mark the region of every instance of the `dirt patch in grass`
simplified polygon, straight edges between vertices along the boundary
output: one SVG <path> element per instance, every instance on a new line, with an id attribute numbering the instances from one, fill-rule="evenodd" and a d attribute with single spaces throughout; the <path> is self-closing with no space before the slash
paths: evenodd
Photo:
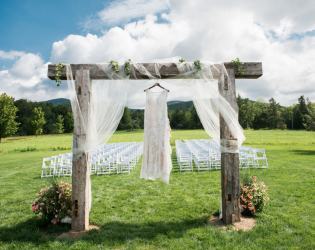
<path id="1" fill-rule="evenodd" d="M 100 230 L 100 228 L 94 225 L 89 225 L 89 226 L 88 230 L 84 231 L 76 232 L 71 231 L 63 233 L 59 236 L 57 237 L 60 238 L 64 238 L 62 237 L 74 239 L 75 240 L 85 235 L 85 233 L 89 231 L 90 230 L 94 229 L 96 230 Z"/>
<path id="2" fill-rule="evenodd" d="M 239 230 L 248 231 L 252 229 L 256 223 L 256 221 L 253 217 L 243 216 L 242 216 L 240 222 L 233 223 L 231 226 L 233 230 L 237 231 Z M 227 229 L 227 225 L 218 217 L 220 216 L 212 216 L 209 221 L 208 224 L 208 225 L 212 225 L 216 227 L 220 228 L 224 231 L 228 230 Z"/>

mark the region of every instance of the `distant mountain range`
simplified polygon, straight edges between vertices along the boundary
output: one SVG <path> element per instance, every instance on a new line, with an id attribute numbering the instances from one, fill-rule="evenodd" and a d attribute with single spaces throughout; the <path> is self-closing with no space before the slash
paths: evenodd
<path id="1" fill-rule="evenodd" d="M 179 110 L 183 110 L 188 111 L 190 107 L 191 107 L 193 103 L 192 101 L 188 101 L 186 102 L 178 100 L 173 100 L 175 101 L 171 101 L 167 102 L 168 108 L 170 110 L 177 110 L 175 109 L 179 108 Z M 70 105 L 71 104 L 69 99 L 61 98 L 57 98 L 59 99 L 55 99 L 44 101 L 42 102 L 48 103 L 50 102 L 54 104 L 55 105 L 67 103 Z M 136 109 L 129 109 L 132 110 L 138 110 Z"/>
<path id="2" fill-rule="evenodd" d="M 69 99 L 61 98 L 57 98 L 59 99 L 54 99 L 46 101 L 42 101 L 45 103 L 49 103 L 50 102 L 54 104 L 55 105 L 68 103 L 69 105 L 71 104 Z"/>
<path id="3" fill-rule="evenodd" d="M 170 110 L 175 110 L 178 108 L 179 110 L 183 110 L 188 111 L 193 104 L 193 101 L 186 101 L 186 102 L 178 100 L 173 100 L 175 101 L 171 101 L 167 102 L 168 108 Z M 45 103 L 52 102 L 54 105 L 68 103 L 70 106 L 70 101 L 69 99 L 61 98 L 57 98 L 59 99 L 47 100 L 49 101 L 44 101 Z M 139 109 L 129 109 L 133 111 L 137 110 Z M 250 101 L 253 103 L 256 101 Z"/>
<path id="4" fill-rule="evenodd" d="M 188 111 L 191 107 L 193 105 L 193 101 L 189 101 L 185 102 L 181 101 L 177 101 L 176 103 L 169 103 L 168 101 L 168 109 L 171 110 L 176 110 L 178 108 L 179 110 L 183 110 Z"/>

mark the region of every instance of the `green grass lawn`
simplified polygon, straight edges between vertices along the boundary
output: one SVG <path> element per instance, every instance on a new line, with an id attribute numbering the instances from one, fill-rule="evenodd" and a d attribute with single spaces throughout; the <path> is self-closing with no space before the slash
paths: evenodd
<path id="1" fill-rule="evenodd" d="M 195 172 L 180 172 L 173 150 L 173 168 L 168 185 L 160 180 L 153 181 L 140 179 L 141 161 L 130 174 L 92 176 L 92 208 L 90 214 L 90 223 L 99 226 L 101 230 L 92 230 L 76 241 L 64 238 L 58 238 L 59 233 L 70 229 L 69 225 L 52 225 L 46 226 L 31 212 L 31 205 L 38 191 L 49 183 L 49 178 L 40 178 L 42 158 L 67 152 L 71 149 L 71 135 L 58 135 L 13 137 L 1 140 L 0 149 L 0 248 L 7 249 L 132 249 L 315 249 L 315 133 L 303 131 L 244 131 L 247 138 L 244 145 L 265 149 L 268 157 L 269 169 L 241 170 L 242 174 L 245 170 L 267 184 L 270 201 L 269 206 L 260 214 L 256 216 L 257 222 L 253 230 L 247 232 L 230 230 L 223 231 L 207 224 L 211 215 L 218 214 L 220 203 L 220 171 Z M 171 142 L 173 148 L 175 139 L 194 139 L 209 138 L 203 130 L 173 130 Z M 130 132 L 120 131 L 115 133 L 109 142 L 141 141 L 143 137 L 143 130 Z M 56 180 L 71 182 L 71 177 L 62 177 Z"/>

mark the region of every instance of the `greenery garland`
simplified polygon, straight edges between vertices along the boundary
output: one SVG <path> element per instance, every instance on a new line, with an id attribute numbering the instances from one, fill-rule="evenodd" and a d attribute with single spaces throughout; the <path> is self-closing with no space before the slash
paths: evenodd
<path id="1" fill-rule="evenodd" d="M 131 59 L 127 59 L 129 60 L 125 61 L 125 65 L 124 63 L 126 75 L 129 76 L 131 73 Z"/>
<path id="2" fill-rule="evenodd" d="M 194 65 L 195 65 L 197 69 L 196 70 L 197 72 L 201 71 L 202 67 L 201 69 L 201 63 L 199 59 L 198 59 L 194 61 Z"/>
<path id="3" fill-rule="evenodd" d="M 56 74 L 55 79 L 58 84 L 57 83 L 57 87 L 60 86 L 61 82 L 60 78 L 61 74 L 61 68 L 66 65 L 68 64 L 65 62 L 59 62 L 56 67 L 56 71 L 55 69 Z"/>
<path id="4" fill-rule="evenodd" d="M 238 73 L 240 76 L 244 75 L 244 70 L 243 63 L 238 59 L 240 58 L 235 58 L 237 59 L 230 61 L 236 64 L 238 69 Z"/>
<path id="5" fill-rule="evenodd" d="M 119 72 L 118 67 L 118 62 L 113 60 L 112 61 L 111 59 L 110 64 L 112 64 L 112 67 L 116 74 L 117 73 Z"/>

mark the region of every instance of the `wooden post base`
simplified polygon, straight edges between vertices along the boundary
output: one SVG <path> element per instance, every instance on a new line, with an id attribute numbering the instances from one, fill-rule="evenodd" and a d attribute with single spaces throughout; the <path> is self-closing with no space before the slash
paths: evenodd
<path id="1" fill-rule="evenodd" d="M 72 220 L 71 227 L 72 231 L 77 232 L 87 230 L 89 226 L 90 192 L 90 170 L 89 153 L 84 152 L 89 142 L 89 134 L 91 123 L 90 124 L 91 116 L 91 107 L 90 103 L 91 99 L 91 82 L 89 74 L 89 70 L 85 70 L 81 69 L 76 71 L 75 81 L 78 105 L 75 110 L 77 119 L 74 124 L 73 149 L 72 189 Z"/>
<path id="2" fill-rule="evenodd" d="M 239 153 L 221 153 L 221 188 L 222 210 L 222 219 L 226 224 L 230 224 L 241 220 L 240 200 L 240 196 L 239 163 Z M 227 69 L 230 78 L 230 82 L 228 82 L 222 71 L 219 81 L 219 91 L 222 96 L 228 101 L 235 111 L 237 111 L 237 107 L 235 89 L 235 78 L 234 69 Z M 232 142 L 236 142 L 237 138 L 234 138 L 230 130 L 228 125 L 220 114 L 220 140 L 228 140 Z"/>

